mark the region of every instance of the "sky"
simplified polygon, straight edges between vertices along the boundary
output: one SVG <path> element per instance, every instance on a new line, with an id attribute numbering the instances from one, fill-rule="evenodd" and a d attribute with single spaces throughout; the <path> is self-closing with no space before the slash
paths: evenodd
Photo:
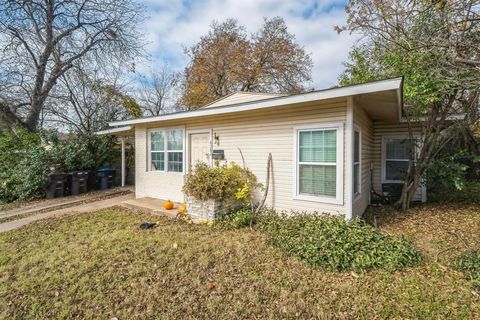
<path id="1" fill-rule="evenodd" d="M 228 18 L 234 18 L 244 25 L 249 33 L 254 33 L 262 26 L 264 17 L 269 18 L 280 16 L 285 20 L 289 31 L 295 35 L 298 43 L 304 47 L 307 53 L 311 54 L 314 64 L 312 72 L 313 86 L 316 90 L 336 85 L 339 74 L 343 71 L 342 61 L 347 60 L 349 50 L 356 38 L 345 31 L 339 35 L 334 31 L 333 26 L 345 24 L 346 15 L 344 9 L 346 0 L 291 0 L 287 1 L 269 0 L 140 0 L 147 8 L 147 18 L 144 28 L 148 44 L 147 49 L 150 59 L 137 67 L 140 73 L 153 69 L 165 60 L 174 71 L 182 71 L 188 62 L 188 58 L 184 53 L 183 47 L 195 44 L 201 36 L 207 33 L 213 20 L 221 22 Z"/>

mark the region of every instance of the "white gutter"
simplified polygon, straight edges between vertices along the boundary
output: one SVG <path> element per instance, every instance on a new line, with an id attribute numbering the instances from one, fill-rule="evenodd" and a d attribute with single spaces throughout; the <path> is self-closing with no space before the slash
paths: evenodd
<path id="1" fill-rule="evenodd" d="M 402 80 L 404 80 L 400 77 L 397 78 L 344 87 L 335 88 L 283 97 L 272 98 L 256 102 L 243 103 L 224 106 L 214 107 L 192 111 L 182 112 L 152 117 L 110 122 L 108 126 L 119 126 L 130 125 L 160 121 L 183 119 L 193 117 L 200 117 L 204 116 L 225 114 L 238 112 L 255 110 L 273 107 L 278 107 L 287 105 L 349 96 L 370 93 L 393 90 L 401 90 Z M 401 101 L 399 101 L 399 108 L 401 108 Z"/>
<path id="2" fill-rule="evenodd" d="M 95 132 L 94 134 L 97 135 L 109 135 L 113 134 L 124 133 L 130 131 L 134 127 L 130 126 L 122 126 L 124 127 L 120 127 L 104 130 Z"/>

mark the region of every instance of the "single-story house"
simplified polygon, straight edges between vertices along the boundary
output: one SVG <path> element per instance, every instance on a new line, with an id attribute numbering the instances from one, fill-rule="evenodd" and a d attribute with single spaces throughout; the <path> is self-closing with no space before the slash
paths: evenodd
<path id="1" fill-rule="evenodd" d="M 110 123 L 113 128 L 99 134 L 134 135 L 135 145 L 135 192 L 137 198 L 150 197 L 181 202 L 185 201 L 182 191 L 185 176 L 196 162 L 200 160 L 212 165 L 214 161 L 242 163 L 241 149 L 247 167 L 257 176 L 260 182 L 265 182 L 268 153 L 272 154 L 273 166 L 270 189 L 266 204 L 278 210 L 313 211 L 344 215 L 349 218 L 363 214 L 371 200 L 372 190 L 380 194 L 384 183 L 402 183 L 403 173 L 408 163 L 408 127 L 403 115 L 402 92 L 402 77 L 386 80 L 291 95 L 286 95 L 240 92 L 232 94 L 196 110 L 114 122 Z M 426 187 L 420 187 L 416 195 L 416 200 L 426 201 Z"/>

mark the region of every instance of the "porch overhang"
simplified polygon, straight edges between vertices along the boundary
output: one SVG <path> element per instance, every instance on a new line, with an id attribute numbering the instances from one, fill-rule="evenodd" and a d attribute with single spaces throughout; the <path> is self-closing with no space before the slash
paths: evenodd
<path id="1" fill-rule="evenodd" d="M 135 131 L 133 126 L 122 126 L 124 127 L 119 127 L 95 132 L 95 134 L 101 136 L 110 135 L 115 136 L 119 139 L 121 146 L 121 187 L 125 187 L 126 173 L 125 166 L 126 168 L 125 153 L 125 140 L 127 137 L 134 136 Z"/>
<path id="2" fill-rule="evenodd" d="M 95 132 L 95 135 L 103 136 L 104 135 L 111 135 L 120 137 L 133 136 L 134 134 L 134 127 L 129 125 L 129 126 L 118 127 L 110 129 L 103 130 Z"/>

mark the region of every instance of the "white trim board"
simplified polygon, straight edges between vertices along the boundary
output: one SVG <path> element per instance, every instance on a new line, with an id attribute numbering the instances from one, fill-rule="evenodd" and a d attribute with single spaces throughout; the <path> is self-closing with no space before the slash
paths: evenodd
<path id="1" fill-rule="evenodd" d="M 188 173 L 191 166 L 190 160 L 190 135 L 195 134 L 209 134 L 210 138 L 209 140 L 210 150 L 210 160 L 208 165 L 211 166 L 213 165 L 212 153 L 213 147 L 213 128 L 210 128 L 206 129 L 201 129 L 187 130 L 185 134 L 185 138 L 186 144 L 185 148 L 186 152 L 185 159 L 185 173 Z"/>
<path id="2" fill-rule="evenodd" d="M 363 174 L 362 165 L 363 163 L 362 158 L 363 154 L 362 153 L 362 131 L 360 127 L 356 124 L 354 124 L 354 145 L 355 143 L 355 132 L 359 132 L 359 163 L 358 161 L 360 173 L 359 174 L 359 184 L 357 193 L 354 193 L 353 196 L 354 202 L 359 199 L 362 194 L 362 172 Z M 355 164 L 355 148 L 353 148 L 353 154 L 352 158 L 353 158 L 352 179 L 353 187 L 355 187 L 355 172 L 354 168 Z"/>
<path id="3" fill-rule="evenodd" d="M 97 135 L 112 135 L 122 133 L 128 133 L 131 129 L 132 131 L 133 126 L 125 126 L 121 127 L 118 127 L 110 129 L 98 131 L 93 134 Z"/>
<path id="4" fill-rule="evenodd" d="M 336 123 L 323 123 L 303 125 L 293 127 L 293 137 L 294 141 L 293 156 L 294 161 L 293 172 L 293 200 L 299 200 L 310 201 L 322 203 L 343 205 L 344 191 L 343 184 L 344 186 L 344 125 L 341 121 Z M 298 175 L 299 160 L 298 157 L 299 154 L 298 149 L 298 139 L 300 131 L 317 130 L 327 130 L 329 129 L 333 129 L 337 130 L 336 146 L 337 150 L 336 169 L 336 197 L 305 195 L 299 194 Z M 322 163 L 315 163 L 320 165 Z"/>
<path id="5" fill-rule="evenodd" d="M 386 140 L 389 139 L 401 139 L 406 140 L 410 138 L 408 133 L 404 133 L 406 134 L 388 134 L 382 135 L 381 146 L 381 182 L 382 184 L 387 183 L 403 183 L 403 180 L 386 180 Z M 413 138 L 419 140 L 420 136 L 421 135 L 415 134 L 417 135 L 413 135 Z M 400 159 L 390 159 L 388 160 L 395 161 L 395 160 L 402 161 L 406 161 L 408 160 Z M 419 153 L 418 152 L 418 147 L 419 146 L 415 145 L 415 154 Z"/>
<path id="6" fill-rule="evenodd" d="M 186 150 L 186 133 L 185 126 L 177 126 L 173 127 L 167 127 L 151 128 L 146 130 L 147 138 L 146 136 L 147 146 L 147 155 L 146 172 L 160 173 L 169 174 L 173 174 L 184 175 L 186 171 L 185 148 Z M 182 155 L 183 159 L 182 164 L 182 172 L 172 171 L 168 171 L 168 158 L 167 141 L 166 132 L 170 130 L 175 130 L 178 129 L 182 130 Z M 164 170 L 151 170 L 151 132 L 158 132 L 163 130 L 164 134 L 164 149 L 163 151 L 165 155 L 164 160 Z M 180 150 L 175 150 L 174 152 L 180 152 Z"/>
<path id="7" fill-rule="evenodd" d="M 292 104 L 302 103 L 344 97 L 349 97 L 355 95 L 394 90 L 401 91 L 402 77 L 391 79 L 378 81 L 362 84 L 336 88 L 300 94 L 257 101 L 210 108 L 204 108 L 193 111 L 181 112 L 152 117 L 110 122 L 109 125 L 113 127 L 117 126 L 137 124 L 198 117 L 224 114 L 262 109 L 267 108 L 284 106 Z M 398 108 L 401 109 L 401 101 L 398 101 Z"/>

